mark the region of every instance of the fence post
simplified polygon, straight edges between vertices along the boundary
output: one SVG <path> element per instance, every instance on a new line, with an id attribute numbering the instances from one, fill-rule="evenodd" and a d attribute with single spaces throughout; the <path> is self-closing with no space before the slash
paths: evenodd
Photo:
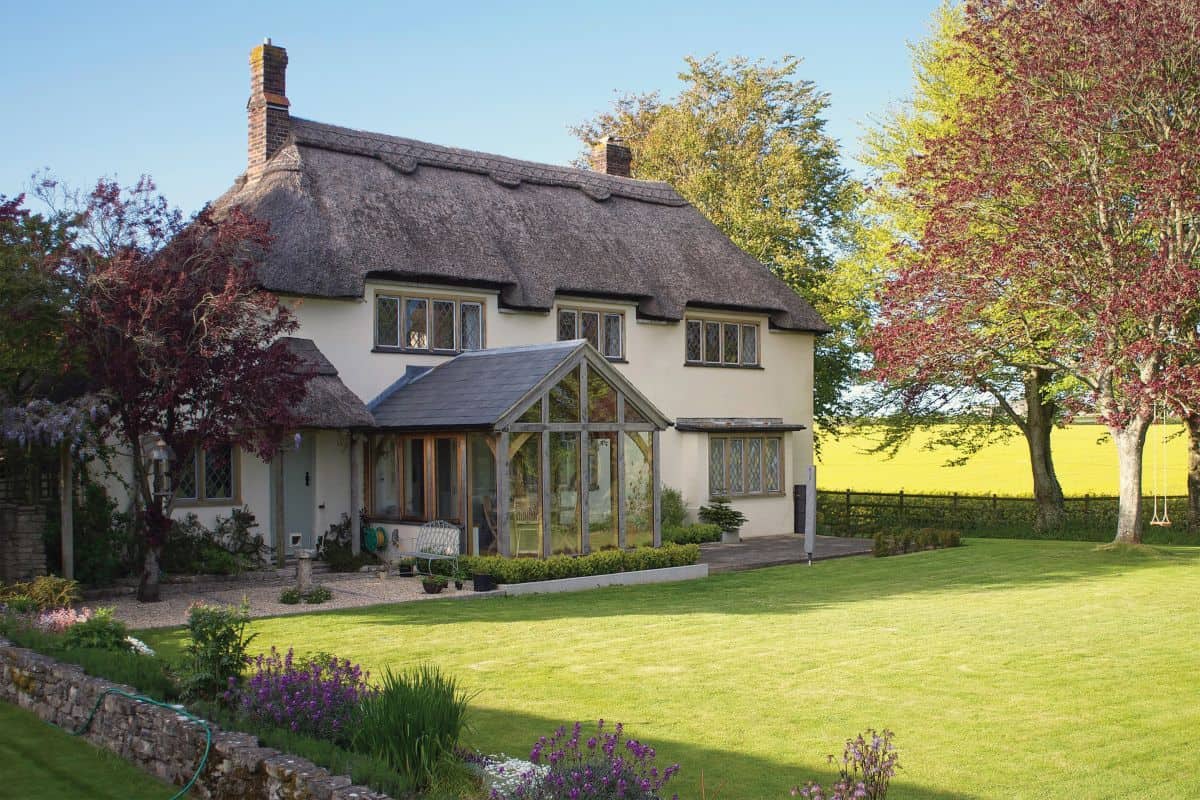
<path id="1" fill-rule="evenodd" d="M 899 505 L 898 518 L 901 527 L 904 527 L 904 490 L 900 489 L 898 494 L 899 500 Z"/>
<path id="2" fill-rule="evenodd" d="M 852 527 L 851 499 L 851 492 L 848 487 L 845 491 L 845 528 L 848 533 L 852 535 L 853 530 Z"/>
<path id="3" fill-rule="evenodd" d="M 996 522 L 998 517 L 997 500 L 997 496 L 994 492 L 991 499 L 992 521 L 994 525 Z"/>

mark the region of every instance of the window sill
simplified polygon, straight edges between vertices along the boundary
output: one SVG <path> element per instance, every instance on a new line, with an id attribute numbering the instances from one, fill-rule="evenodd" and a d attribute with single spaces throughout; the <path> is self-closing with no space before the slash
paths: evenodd
<path id="1" fill-rule="evenodd" d="M 466 352 L 479 352 L 476 350 L 443 350 L 393 347 L 374 345 L 371 350 L 372 353 L 405 354 L 449 357 L 453 357 Z"/>
<path id="2" fill-rule="evenodd" d="M 726 369 L 755 370 L 764 370 L 765 368 L 759 364 L 753 365 L 731 364 L 708 363 L 700 362 L 690 362 L 684 361 L 684 367 L 700 367 Z"/>
<path id="3" fill-rule="evenodd" d="M 232 497 L 233 498 L 213 499 L 176 499 L 173 508 L 216 507 L 238 506 L 242 505 L 240 498 Z"/>
<path id="4" fill-rule="evenodd" d="M 726 494 L 710 495 L 709 500 L 711 502 L 718 498 L 723 498 L 733 502 L 744 500 L 767 499 L 788 497 L 786 492 L 781 491 L 779 492 L 772 492 L 749 494 L 730 495 Z"/>

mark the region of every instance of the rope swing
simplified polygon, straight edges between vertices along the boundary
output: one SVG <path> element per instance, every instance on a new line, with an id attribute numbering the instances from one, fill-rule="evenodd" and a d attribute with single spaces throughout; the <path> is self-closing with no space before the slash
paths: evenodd
<path id="1" fill-rule="evenodd" d="M 1167 462 L 1166 453 L 1168 434 L 1166 400 L 1155 403 L 1155 416 L 1157 420 L 1160 433 L 1155 452 L 1152 481 L 1154 486 L 1154 509 L 1152 518 L 1149 522 L 1150 526 L 1168 527 L 1172 524 L 1169 515 L 1167 500 Z"/>

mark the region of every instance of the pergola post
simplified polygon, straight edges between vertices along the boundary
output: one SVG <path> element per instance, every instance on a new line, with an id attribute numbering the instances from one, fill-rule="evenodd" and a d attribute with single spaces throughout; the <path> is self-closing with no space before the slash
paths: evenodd
<path id="1" fill-rule="evenodd" d="M 660 431 L 654 430 L 652 434 L 651 452 L 652 472 L 653 518 L 652 543 L 655 548 L 661 546 L 661 487 L 660 444 Z"/>
<path id="2" fill-rule="evenodd" d="M 349 459 L 350 501 L 350 519 L 351 553 L 356 556 L 361 553 L 361 516 L 360 511 L 363 506 L 363 476 L 362 450 L 358 436 L 350 430 Z"/>
<path id="3" fill-rule="evenodd" d="M 508 465 L 510 441 L 510 433 L 501 431 L 498 436 L 498 441 L 496 449 L 496 472 L 497 494 L 495 520 L 497 529 L 494 533 L 496 537 L 499 554 L 506 557 L 511 556 L 511 542 L 508 521 L 509 497 L 509 472 Z"/>
<path id="4" fill-rule="evenodd" d="M 617 544 L 619 549 L 623 550 L 627 548 L 626 513 L 627 501 L 626 482 L 626 469 L 624 451 L 627 434 L 624 430 L 618 430 L 616 438 L 616 454 L 618 478 L 618 539 Z M 617 419 L 622 425 L 625 420 L 625 407 L 624 392 L 619 392 L 617 398 Z"/>
<path id="5" fill-rule="evenodd" d="M 284 507 L 283 453 L 277 449 L 270 461 L 270 491 L 272 512 L 271 517 L 271 525 L 272 537 L 276 553 L 276 565 L 281 569 L 284 565 L 285 556 Z"/>
<path id="6" fill-rule="evenodd" d="M 59 485 L 60 503 L 61 557 L 63 578 L 74 579 L 74 546 L 73 513 L 74 479 L 74 466 L 69 447 L 64 444 L 60 449 L 60 466 Z"/>

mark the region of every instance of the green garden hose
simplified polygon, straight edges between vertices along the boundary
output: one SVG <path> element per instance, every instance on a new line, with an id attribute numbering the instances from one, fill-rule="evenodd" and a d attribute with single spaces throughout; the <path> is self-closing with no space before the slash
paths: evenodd
<path id="1" fill-rule="evenodd" d="M 207 721 L 195 716 L 179 706 L 169 704 L 152 699 L 148 697 L 130 694 L 115 688 L 110 688 L 105 690 L 100 694 L 87 719 L 77 730 L 69 732 L 75 736 L 79 736 L 87 732 L 105 696 L 111 694 L 117 695 L 138 702 L 146 703 L 166 709 L 183 716 L 200 725 L 205 729 L 206 741 L 203 755 L 191 778 L 170 800 L 179 800 L 184 797 L 191 788 L 205 767 L 212 743 L 212 731 Z"/>

